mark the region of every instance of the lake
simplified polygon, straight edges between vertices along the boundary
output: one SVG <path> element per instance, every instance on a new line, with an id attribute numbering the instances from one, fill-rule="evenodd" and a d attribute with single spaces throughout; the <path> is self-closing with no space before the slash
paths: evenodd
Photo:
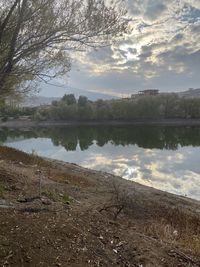
<path id="1" fill-rule="evenodd" d="M 0 143 L 12 147 L 31 153 L 37 153 L 38 155 L 74 163 L 89 168 L 108 172 L 139 183 L 166 191 L 200 200 L 200 127 L 191 127 L 131 126 L 71 126 L 67 127 L 55 127 L 11 130 L 7 128 L 0 130 Z"/>

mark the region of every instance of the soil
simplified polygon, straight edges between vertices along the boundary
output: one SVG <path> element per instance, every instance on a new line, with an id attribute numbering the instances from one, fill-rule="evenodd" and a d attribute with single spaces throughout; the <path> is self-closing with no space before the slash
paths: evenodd
<path id="1" fill-rule="evenodd" d="M 200 202 L 194 200 L 164 192 L 137 184 L 106 173 L 85 169 L 76 165 L 29 155 L 10 148 L 0 147 L 0 266 L 65 266 L 76 267 L 99 266 L 145 267 L 168 266 L 174 267 L 183 266 L 200 266 Z"/>
<path id="2" fill-rule="evenodd" d="M 38 127 L 67 126 L 74 126 L 87 125 L 91 126 L 96 125 L 110 125 L 114 126 L 129 125 L 134 125 L 138 126 L 141 125 L 146 126 L 144 125 L 157 126 L 177 126 L 175 127 L 182 126 L 200 126 L 200 119 L 147 119 L 123 120 L 99 120 L 95 121 L 91 120 L 87 121 L 88 120 L 80 121 L 76 120 L 72 121 L 58 121 L 60 120 L 53 121 L 49 120 L 43 121 L 39 121 L 28 119 L 12 119 L 14 120 L 9 120 L 5 122 L 1 121 L 0 122 L 0 126 L 1 128 L 5 127 L 12 128 L 19 128 Z"/>

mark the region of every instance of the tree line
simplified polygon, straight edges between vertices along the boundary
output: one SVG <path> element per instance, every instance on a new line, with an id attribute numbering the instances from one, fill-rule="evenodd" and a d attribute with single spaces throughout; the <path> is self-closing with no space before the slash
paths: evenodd
<path id="1" fill-rule="evenodd" d="M 51 105 L 36 107 L 19 107 L 15 105 L 6 104 L 2 101 L 0 104 L 0 117 L 5 121 L 11 117 L 16 119 L 21 117 L 26 116 L 33 120 L 46 121 L 44 120 L 59 121 L 106 121 L 115 120 L 119 121 L 144 120 L 152 119 L 156 120 L 163 119 L 196 119 L 200 118 L 200 98 L 184 98 L 174 94 L 162 94 L 155 96 L 139 96 L 135 98 L 104 100 L 100 99 L 96 101 L 91 101 L 85 96 L 80 96 L 77 100 L 73 94 L 63 95 L 60 101 L 53 101 Z"/>
<path id="2" fill-rule="evenodd" d="M 155 96 L 142 96 L 134 98 L 121 99 L 105 100 L 100 99 L 96 101 L 90 101 L 84 96 L 80 96 L 77 101 L 73 94 L 63 96 L 61 100 L 52 102 L 52 105 L 45 107 L 38 108 L 33 117 L 38 120 L 75 120 L 82 121 L 87 120 L 91 121 L 93 120 L 97 121 L 102 120 L 125 120 L 148 119 L 191 119 L 200 118 L 200 98 L 184 98 L 180 97 L 176 94 L 162 94 Z"/>

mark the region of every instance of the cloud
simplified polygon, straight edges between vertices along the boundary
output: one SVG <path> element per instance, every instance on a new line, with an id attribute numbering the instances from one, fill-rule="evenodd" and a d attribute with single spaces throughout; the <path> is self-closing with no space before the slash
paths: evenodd
<path id="1" fill-rule="evenodd" d="M 131 34 L 127 34 L 120 40 L 109 47 L 96 50 L 89 50 L 83 53 L 77 53 L 72 56 L 74 62 L 69 82 L 71 87 L 88 88 L 90 90 L 111 92 L 113 95 L 132 93 L 137 90 L 151 87 L 160 89 L 161 91 L 184 90 L 190 87 L 199 87 L 200 63 L 200 0 L 170 0 L 166 1 L 160 0 L 126 0 L 129 16 L 133 19 L 130 23 L 133 30 Z"/>
<path id="2" fill-rule="evenodd" d="M 151 21 L 157 20 L 163 13 L 163 12 L 167 10 L 167 6 L 163 4 L 163 1 L 152 0 L 148 0 L 146 5 L 146 9 L 144 13 L 144 17 L 145 17 Z"/>

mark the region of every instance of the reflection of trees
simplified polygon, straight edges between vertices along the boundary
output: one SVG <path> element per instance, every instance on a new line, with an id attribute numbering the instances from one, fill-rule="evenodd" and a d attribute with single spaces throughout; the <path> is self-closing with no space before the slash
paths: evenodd
<path id="1" fill-rule="evenodd" d="M 4 143 L 5 141 L 6 143 L 7 137 L 7 132 L 5 129 L 4 131 L 0 131 L 0 144 Z"/>
<path id="2" fill-rule="evenodd" d="M 87 131 L 84 127 L 80 127 L 76 129 L 78 129 L 78 136 L 80 149 L 83 151 L 83 150 L 87 150 L 93 143 L 94 138 L 93 137 L 93 132 L 92 128 L 88 128 L 88 129 Z"/>
<path id="3" fill-rule="evenodd" d="M 180 144 L 180 146 L 200 146 L 200 127 L 163 127 L 137 126 L 80 126 L 76 127 L 45 128 L 25 130 L 13 130 L 5 129 L 0 131 L 0 142 L 5 142 L 8 137 L 11 139 L 22 138 L 22 137 L 27 139 L 41 137 L 50 138 L 55 146 L 62 146 L 69 151 L 76 150 L 78 143 L 81 150 L 86 150 L 92 145 L 94 140 L 95 140 L 98 146 L 103 146 L 109 142 L 111 142 L 115 145 L 120 145 L 124 146 L 132 144 L 140 147 L 152 149 L 154 148 L 176 150 Z"/>
<path id="4" fill-rule="evenodd" d="M 72 131 L 68 131 L 69 129 L 70 128 L 65 128 L 65 132 L 63 129 L 59 128 L 55 129 L 49 128 L 48 131 L 44 132 L 44 137 L 49 138 L 51 138 L 52 141 L 55 146 L 59 146 L 60 145 L 64 147 L 67 151 L 75 151 L 78 143 L 78 137 L 76 129 L 74 129 L 73 133 Z"/>

